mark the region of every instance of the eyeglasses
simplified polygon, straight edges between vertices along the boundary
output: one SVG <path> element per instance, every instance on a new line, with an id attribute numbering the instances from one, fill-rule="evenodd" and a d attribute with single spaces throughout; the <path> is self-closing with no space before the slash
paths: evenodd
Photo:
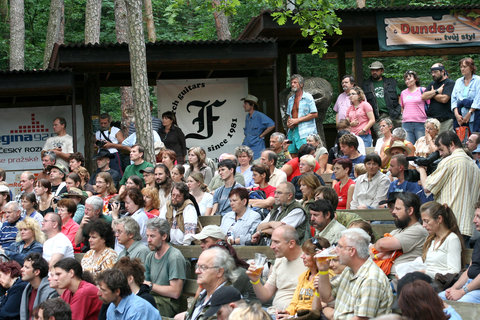
<path id="1" fill-rule="evenodd" d="M 346 94 L 349 96 L 359 95 L 356 93 L 349 93 L 351 94 Z"/>
<path id="2" fill-rule="evenodd" d="M 346 248 L 353 248 L 353 246 L 346 246 L 340 245 L 338 242 L 337 247 L 337 248 L 341 249 Z"/>
<path id="3" fill-rule="evenodd" d="M 214 266 L 210 267 L 205 265 L 197 265 L 196 268 L 196 270 L 201 270 L 199 271 L 204 272 L 210 269 L 217 269 L 221 267 L 217 266 Z"/>
<path id="4" fill-rule="evenodd" d="M 317 238 L 313 237 L 309 240 L 311 240 L 312 244 L 316 246 L 317 250 L 323 249 L 323 248 L 319 242 Z"/>

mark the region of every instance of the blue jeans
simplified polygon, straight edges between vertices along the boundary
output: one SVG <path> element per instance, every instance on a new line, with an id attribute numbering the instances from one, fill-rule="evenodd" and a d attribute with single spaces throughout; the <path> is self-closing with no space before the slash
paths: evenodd
<path id="1" fill-rule="evenodd" d="M 407 133 L 407 140 L 414 144 L 419 138 L 424 136 L 425 134 L 425 127 L 424 123 L 414 122 L 404 122 L 402 123 L 402 127 Z"/>
<path id="2" fill-rule="evenodd" d="M 371 134 L 368 134 L 364 135 L 357 135 L 364 141 L 365 147 L 372 147 L 372 138 Z"/>
<path id="3" fill-rule="evenodd" d="M 480 303 L 480 289 L 476 289 L 478 290 L 473 290 L 464 295 L 461 299 L 457 300 L 459 302 Z M 445 293 L 445 291 L 439 293 L 439 297 L 443 300 L 448 301 L 446 298 Z M 472 282 L 472 279 L 468 279 L 468 280 L 465 285 L 470 284 L 468 283 Z"/>

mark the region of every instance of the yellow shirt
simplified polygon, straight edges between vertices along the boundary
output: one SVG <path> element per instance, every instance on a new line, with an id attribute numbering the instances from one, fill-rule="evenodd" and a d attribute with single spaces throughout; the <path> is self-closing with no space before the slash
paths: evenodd
<path id="1" fill-rule="evenodd" d="M 289 306 L 288 306 L 286 310 L 291 316 L 295 315 L 298 310 L 305 310 L 305 309 L 309 310 L 312 308 L 312 304 L 314 296 L 313 277 L 311 282 L 310 280 L 309 282 L 310 270 L 306 270 L 305 272 L 301 274 L 298 278 L 298 284 L 295 291 Z"/>

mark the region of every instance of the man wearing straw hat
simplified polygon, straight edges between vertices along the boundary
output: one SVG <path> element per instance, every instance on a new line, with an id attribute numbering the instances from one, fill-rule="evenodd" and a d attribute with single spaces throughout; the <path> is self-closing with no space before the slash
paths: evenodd
<path id="1" fill-rule="evenodd" d="M 258 97 L 248 94 L 246 97 L 242 98 L 244 110 L 247 113 L 245 123 L 244 132 L 245 136 L 243 144 L 250 147 L 254 153 L 254 160 L 260 157 L 261 153 L 265 148 L 265 144 L 264 139 L 267 134 L 274 129 L 275 125 L 274 121 L 264 114 L 256 110 L 255 107 L 258 107 Z"/>

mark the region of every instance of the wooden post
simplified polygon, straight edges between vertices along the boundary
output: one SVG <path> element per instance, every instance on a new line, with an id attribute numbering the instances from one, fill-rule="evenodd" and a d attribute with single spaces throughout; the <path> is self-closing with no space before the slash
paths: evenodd
<path id="1" fill-rule="evenodd" d="M 92 159 L 94 154 L 94 150 L 93 146 L 94 142 L 93 139 L 94 135 L 92 121 L 92 115 L 100 115 L 100 93 L 99 74 L 85 74 L 84 81 L 84 102 L 82 106 L 83 111 L 84 123 L 85 149 L 85 157 L 87 169 L 92 173 L 94 166 Z"/>
<path id="2" fill-rule="evenodd" d="M 362 41 L 360 36 L 356 35 L 354 39 L 354 57 L 355 75 L 354 75 L 357 85 L 361 87 L 363 83 L 363 71 L 362 50 Z"/>
<path id="3" fill-rule="evenodd" d="M 338 77 L 338 81 L 339 93 L 342 93 L 343 91 L 341 83 L 342 81 L 342 77 L 347 74 L 346 73 L 345 53 L 343 49 L 337 51 L 337 59 Z"/>

